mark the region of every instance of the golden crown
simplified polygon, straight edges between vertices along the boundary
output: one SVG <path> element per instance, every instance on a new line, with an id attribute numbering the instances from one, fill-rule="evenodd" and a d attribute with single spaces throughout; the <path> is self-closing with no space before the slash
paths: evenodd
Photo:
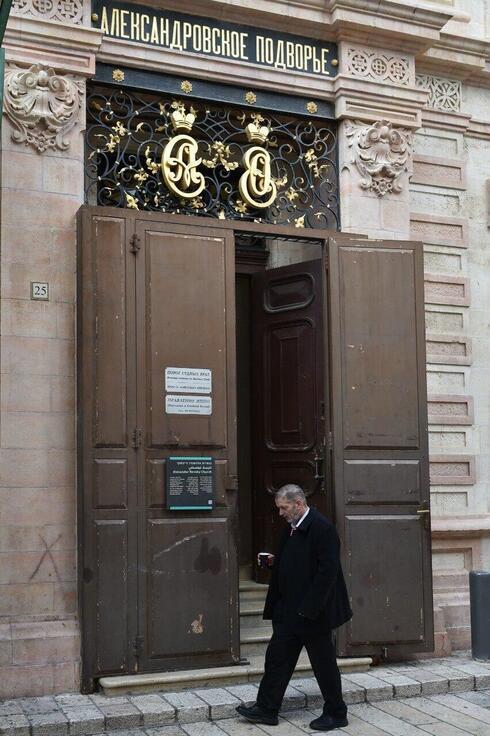
<path id="1" fill-rule="evenodd" d="M 251 143 L 256 143 L 261 144 L 265 143 L 270 132 L 270 128 L 266 125 L 260 125 L 261 120 L 257 119 L 247 125 L 245 129 L 247 140 Z"/>
<path id="2" fill-rule="evenodd" d="M 177 132 L 181 131 L 190 132 L 195 121 L 196 116 L 196 112 L 193 107 L 190 108 L 190 112 L 186 113 L 185 106 L 183 102 L 173 102 L 171 106 L 175 109 L 171 114 L 171 122 L 173 131 Z"/>

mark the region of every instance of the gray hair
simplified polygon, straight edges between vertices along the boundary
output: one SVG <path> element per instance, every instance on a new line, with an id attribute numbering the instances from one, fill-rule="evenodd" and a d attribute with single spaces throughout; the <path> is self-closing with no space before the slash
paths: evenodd
<path id="1" fill-rule="evenodd" d="M 306 497 L 303 489 L 299 485 L 290 483 L 282 486 L 275 492 L 275 498 L 284 499 L 289 502 L 299 500 L 301 500 L 306 506 L 307 502 Z"/>

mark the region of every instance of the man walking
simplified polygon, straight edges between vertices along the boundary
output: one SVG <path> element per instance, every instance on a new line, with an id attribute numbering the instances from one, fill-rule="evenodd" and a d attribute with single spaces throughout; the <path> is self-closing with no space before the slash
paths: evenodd
<path id="1" fill-rule="evenodd" d="M 305 645 L 316 678 L 324 699 L 323 715 L 309 723 L 312 729 L 327 731 L 347 725 L 347 709 L 342 697 L 341 680 L 332 639 L 332 630 L 349 620 L 352 615 L 340 562 L 338 536 L 333 525 L 317 511 L 309 508 L 303 490 L 297 485 L 289 484 L 280 488 L 275 495 L 275 503 L 280 515 L 290 524 L 282 536 L 277 555 L 269 555 L 269 564 L 272 568 L 272 575 L 264 610 L 264 619 L 272 619 L 273 633 L 265 656 L 265 672 L 260 685 L 256 702 L 252 707 L 238 706 L 236 710 L 250 722 L 277 725 L 279 711 L 285 691 L 295 668 L 301 649 Z"/>

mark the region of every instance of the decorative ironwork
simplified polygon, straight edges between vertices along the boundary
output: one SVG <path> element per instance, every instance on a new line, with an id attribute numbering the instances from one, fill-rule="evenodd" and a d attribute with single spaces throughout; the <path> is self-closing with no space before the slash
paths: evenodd
<path id="1" fill-rule="evenodd" d="M 156 97 L 118 88 L 93 88 L 87 99 L 86 168 L 86 199 L 88 203 L 137 209 L 286 224 L 298 227 L 339 229 L 338 200 L 337 141 L 334 122 L 319 119 L 296 118 L 280 113 L 266 113 L 196 101 L 192 103 L 167 96 Z"/>

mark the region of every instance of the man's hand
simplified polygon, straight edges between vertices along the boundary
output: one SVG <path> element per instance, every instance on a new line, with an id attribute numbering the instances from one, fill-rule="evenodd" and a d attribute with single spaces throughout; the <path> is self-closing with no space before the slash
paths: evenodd
<path id="1" fill-rule="evenodd" d="M 257 554 L 257 563 L 259 567 L 267 568 L 271 568 L 273 566 L 275 557 L 274 554 L 263 552 Z"/>

